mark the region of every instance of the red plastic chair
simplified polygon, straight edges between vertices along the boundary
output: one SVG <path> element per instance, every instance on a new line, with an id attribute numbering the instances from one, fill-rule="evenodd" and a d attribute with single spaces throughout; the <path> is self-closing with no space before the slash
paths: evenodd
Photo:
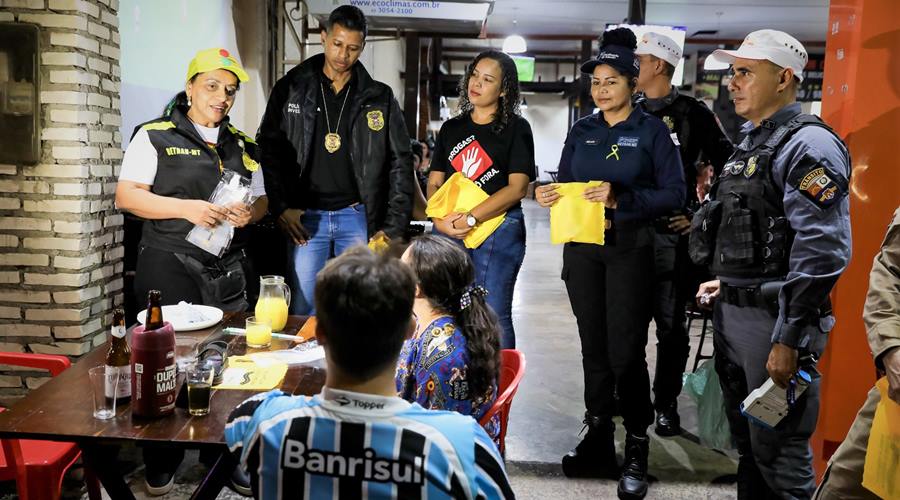
<path id="1" fill-rule="evenodd" d="M 64 474 L 80 456 L 80 449 L 74 443 L 35 440 L 1 439 L 2 451 L 0 455 L 0 480 L 15 480 L 20 500 L 39 499 L 59 499 Z M 0 364 L 11 365 L 49 370 L 51 376 L 56 376 L 72 365 L 66 356 L 53 355 L 0 352 Z M 99 484 L 95 476 L 86 471 L 85 478 L 91 500 L 100 498 Z"/>
<path id="2" fill-rule="evenodd" d="M 505 440 L 508 418 L 513 398 L 525 373 L 526 361 L 523 353 L 514 349 L 503 349 L 501 353 L 501 361 L 498 392 L 498 396 L 494 404 L 479 422 L 483 427 L 491 420 L 495 414 L 500 413 L 499 452 L 505 457 Z"/>

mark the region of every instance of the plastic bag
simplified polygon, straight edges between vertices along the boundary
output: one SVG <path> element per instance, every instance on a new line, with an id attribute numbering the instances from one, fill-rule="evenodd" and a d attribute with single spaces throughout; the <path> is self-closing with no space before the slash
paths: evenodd
<path id="1" fill-rule="evenodd" d="M 187 235 L 186 240 L 215 256 L 222 257 L 230 245 L 234 232 L 234 228 L 228 221 L 224 221 L 210 229 L 195 225 Z M 254 201 L 250 193 L 250 180 L 230 170 L 225 170 L 218 184 L 211 195 L 208 201 L 216 205 L 224 206 L 237 202 L 250 204 Z"/>
<path id="2" fill-rule="evenodd" d="M 719 378 L 714 366 L 714 358 L 704 361 L 698 368 L 696 372 L 683 374 L 683 390 L 692 397 L 696 404 L 698 413 L 698 436 L 701 444 L 710 448 L 721 450 L 733 449 L 730 428 L 727 418 L 723 396 L 719 382 Z"/>
<path id="3" fill-rule="evenodd" d="M 603 203 L 592 202 L 584 199 L 583 194 L 586 188 L 603 185 L 602 181 L 591 181 L 589 182 L 573 182 L 556 184 L 556 192 L 561 196 L 550 209 L 551 243 L 556 244 L 571 242 L 590 243 L 604 245 L 605 227 L 605 208 Z"/>
<path id="4" fill-rule="evenodd" d="M 485 192 L 463 174 L 456 172 L 431 197 L 426 208 L 426 216 L 433 218 L 442 218 L 453 212 L 466 213 L 489 197 Z M 463 241 L 466 247 L 472 249 L 479 247 L 502 223 L 505 218 L 505 213 L 491 219 L 480 222 L 467 234 Z"/>

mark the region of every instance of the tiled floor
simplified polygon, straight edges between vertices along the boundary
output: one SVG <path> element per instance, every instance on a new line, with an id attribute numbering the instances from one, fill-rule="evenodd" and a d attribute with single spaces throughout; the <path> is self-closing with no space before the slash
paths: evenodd
<path id="1" fill-rule="evenodd" d="M 563 284 L 559 278 L 561 267 L 561 247 L 549 244 L 549 220 L 547 212 L 526 200 L 525 205 L 528 240 L 526 259 L 520 274 L 515 296 L 514 315 L 519 347 L 527 356 L 527 371 L 512 408 L 507 439 L 508 474 L 520 499 L 592 499 L 615 498 L 615 481 L 571 480 L 561 476 L 559 458 L 577 443 L 583 413 L 580 353 L 575 323 Z M 696 410 L 691 400 L 683 394 L 680 400 L 683 427 L 690 433 L 676 438 L 660 439 L 651 432 L 650 472 L 655 478 L 647 498 L 686 499 L 708 498 L 719 499 L 735 497 L 735 486 L 722 480 L 735 472 L 735 462 L 732 458 L 698 445 L 696 438 Z M 201 478 L 204 470 L 194 454 L 190 454 L 179 472 L 177 488 L 166 498 L 176 499 L 187 498 Z M 130 476 L 132 486 L 139 498 L 143 498 L 142 470 L 139 466 Z M 656 354 L 652 325 L 647 355 L 652 375 Z M 699 327 L 692 330 L 691 367 L 699 336 Z M 226 489 L 219 499 L 242 498 Z M 624 433 L 619 427 L 617 436 L 620 452 Z M 712 350 L 708 342 L 705 351 Z"/>

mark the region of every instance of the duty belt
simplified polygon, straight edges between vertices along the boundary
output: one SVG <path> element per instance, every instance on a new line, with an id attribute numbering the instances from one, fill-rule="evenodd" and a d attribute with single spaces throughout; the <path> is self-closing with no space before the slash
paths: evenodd
<path id="1" fill-rule="evenodd" d="M 719 299 L 725 303 L 741 307 L 755 307 L 772 309 L 773 308 L 777 309 L 777 293 L 774 294 L 773 300 L 765 298 L 760 285 L 744 287 L 729 285 L 723 282 L 720 286 L 720 294 Z"/>

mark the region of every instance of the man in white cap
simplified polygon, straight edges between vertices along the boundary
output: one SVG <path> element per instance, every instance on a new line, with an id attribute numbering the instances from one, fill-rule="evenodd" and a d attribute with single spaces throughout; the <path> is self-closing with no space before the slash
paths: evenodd
<path id="1" fill-rule="evenodd" d="M 681 48 L 672 38 L 659 33 L 647 32 L 642 37 L 635 52 L 640 62 L 637 90 L 645 95 L 643 107 L 666 124 L 681 156 L 687 188 L 687 195 L 681 208 L 657 221 L 655 240 L 655 277 L 653 316 L 658 340 L 656 368 L 653 386 L 656 419 L 655 432 L 661 436 L 675 436 L 681 432 L 677 401 L 682 388 L 682 377 L 690 350 L 688 334 L 684 326 L 686 302 L 690 300 L 700 281 L 696 267 L 692 266 L 687 250 L 691 216 L 698 203 L 695 195 L 698 173 L 698 161 L 701 155 L 719 172 L 732 153 L 733 147 L 712 111 L 695 98 L 681 94 L 672 84 L 672 78 L 683 54 Z"/>
<path id="2" fill-rule="evenodd" d="M 732 79 L 728 86 L 737 114 L 749 120 L 741 130 L 746 134 L 711 190 L 710 201 L 700 209 L 694 219 L 689 250 L 695 262 L 708 264 L 718 279 L 701 285 L 697 295 L 700 304 L 714 304 L 714 339 L 716 359 L 731 430 L 740 454 L 738 470 L 738 498 L 810 498 L 816 485 L 809 439 L 815 428 L 819 404 L 819 377 L 814 364 L 825 348 L 828 334 L 834 324 L 828 295 L 851 257 L 848 185 L 850 176 L 850 159 L 846 144 L 817 117 L 802 113 L 796 94 L 808 56 L 802 44 L 788 34 L 768 29 L 749 33 L 738 50 L 716 50 L 707 59 L 706 69 L 731 66 Z M 787 415 L 774 427 L 750 421 L 741 414 L 740 405 L 750 391 L 762 385 L 770 377 L 790 406 Z"/>

